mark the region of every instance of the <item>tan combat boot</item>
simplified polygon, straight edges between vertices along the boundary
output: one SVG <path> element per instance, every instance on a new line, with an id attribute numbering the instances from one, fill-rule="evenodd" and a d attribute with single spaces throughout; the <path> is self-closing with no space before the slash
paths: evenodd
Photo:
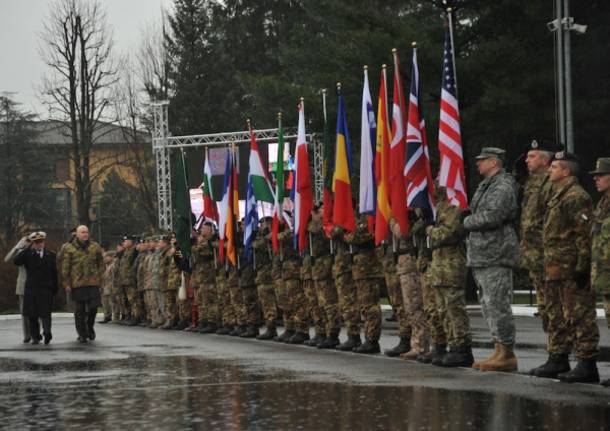
<path id="1" fill-rule="evenodd" d="M 480 371 L 493 371 L 512 372 L 517 371 L 518 367 L 517 359 L 513 352 L 513 346 L 509 345 L 499 344 L 500 348 L 500 354 L 493 359 L 489 361 L 480 364 Z"/>
<path id="2" fill-rule="evenodd" d="M 473 369 L 480 369 L 482 364 L 486 363 L 495 359 L 500 353 L 500 344 L 495 342 L 494 346 L 494 350 L 491 355 L 487 358 L 483 360 L 474 362 L 472 366 Z"/>
<path id="3" fill-rule="evenodd" d="M 417 357 L 424 352 L 424 350 L 421 345 L 420 341 L 416 338 L 412 338 L 411 343 L 411 349 L 408 351 L 399 355 L 400 359 L 405 360 L 416 360 Z"/>

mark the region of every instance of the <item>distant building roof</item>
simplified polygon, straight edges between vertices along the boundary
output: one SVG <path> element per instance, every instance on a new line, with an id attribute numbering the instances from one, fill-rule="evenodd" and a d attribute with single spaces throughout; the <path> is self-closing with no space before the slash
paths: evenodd
<path id="1" fill-rule="evenodd" d="M 71 144 L 70 124 L 60 121 L 48 120 L 46 121 L 35 121 L 31 123 L 32 127 L 39 132 L 33 142 L 46 145 L 67 145 Z M 111 123 L 98 123 L 93 135 L 93 145 L 98 146 L 111 146 L 128 142 L 133 142 L 132 131 Z M 145 131 L 138 131 L 138 142 L 150 144 L 151 140 L 150 134 Z"/>

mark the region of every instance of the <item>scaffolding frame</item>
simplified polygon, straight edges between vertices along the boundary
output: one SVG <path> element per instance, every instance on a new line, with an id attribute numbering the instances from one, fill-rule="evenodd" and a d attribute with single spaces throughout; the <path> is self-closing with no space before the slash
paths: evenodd
<path id="1" fill-rule="evenodd" d="M 152 141 L 152 151 L 155 157 L 156 171 L 158 215 L 159 229 L 168 231 L 172 229 L 172 192 L 171 169 L 171 150 L 178 148 L 198 148 L 227 146 L 233 144 L 240 145 L 250 143 L 250 131 L 228 132 L 209 134 L 178 136 L 171 136 L 169 130 L 168 111 L 169 101 L 160 101 L 151 104 L 153 120 Z M 306 134 L 306 141 L 312 145 L 314 161 L 314 184 L 315 200 L 321 200 L 323 181 L 322 174 L 322 145 L 317 139 L 315 133 Z M 279 136 L 279 128 L 252 130 L 258 143 L 277 141 Z M 296 128 L 284 129 L 284 140 L 297 138 Z"/>

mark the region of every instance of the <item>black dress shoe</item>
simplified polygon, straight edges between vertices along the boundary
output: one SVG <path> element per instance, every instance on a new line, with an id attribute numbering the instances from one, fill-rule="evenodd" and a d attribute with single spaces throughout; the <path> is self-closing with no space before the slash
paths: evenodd
<path id="1" fill-rule="evenodd" d="M 77 339 L 77 341 L 83 344 L 86 344 L 88 342 L 86 337 L 80 337 L 80 335 Z"/>
<path id="2" fill-rule="evenodd" d="M 47 345 L 49 344 L 52 338 L 52 334 L 50 333 L 45 333 L 44 336 L 44 344 Z"/>
<path id="3" fill-rule="evenodd" d="M 92 341 L 96 339 L 96 334 L 93 328 L 89 328 L 88 333 L 88 338 Z"/>
<path id="4" fill-rule="evenodd" d="M 40 342 L 40 338 L 33 338 L 32 340 L 32 344 L 34 345 L 38 345 Z"/>
<path id="5" fill-rule="evenodd" d="M 23 339 L 23 343 L 26 344 L 30 343 L 31 339 L 32 341 L 31 337 L 26 337 Z"/>

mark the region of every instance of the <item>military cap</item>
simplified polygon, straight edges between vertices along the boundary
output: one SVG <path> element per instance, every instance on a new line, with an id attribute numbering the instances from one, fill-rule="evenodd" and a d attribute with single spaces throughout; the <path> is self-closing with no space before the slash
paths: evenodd
<path id="1" fill-rule="evenodd" d="M 537 151 L 543 151 L 550 152 L 554 153 L 556 149 L 551 144 L 544 140 L 538 140 L 534 139 L 529 145 L 528 147 L 528 151 L 532 150 Z"/>
<path id="2" fill-rule="evenodd" d="M 554 160 L 568 161 L 573 162 L 579 163 L 579 160 L 575 154 L 567 152 L 568 151 L 559 151 L 554 154 Z"/>
<path id="3" fill-rule="evenodd" d="M 122 239 L 124 240 L 128 240 L 137 241 L 138 239 L 139 238 L 135 235 L 124 235 Z"/>
<path id="4" fill-rule="evenodd" d="M 505 155 L 505 150 L 495 147 L 483 147 L 480 154 L 475 158 L 478 160 L 482 160 L 490 158 L 496 158 L 501 160 L 504 159 Z"/>
<path id="5" fill-rule="evenodd" d="M 590 174 L 595 175 L 603 175 L 610 174 L 610 157 L 607 157 L 603 158 L 598 158 L 596 164 L 595 170 L 589 172 Z"/>
<path id="6" fill-rule="evenodd" d="M 159 241 L 169 242 L 170 240 L 170 236 L 168 235 L 159 235 L 158 238 Z"/>
<path id="7" fill-rule="evenodd" d="M 46 239 L 46 233 L 41 231 L 36 231 L 38 232 L 34 232 L 29 235 L 28 238 L 31 241 L 41 241 Z"/>

